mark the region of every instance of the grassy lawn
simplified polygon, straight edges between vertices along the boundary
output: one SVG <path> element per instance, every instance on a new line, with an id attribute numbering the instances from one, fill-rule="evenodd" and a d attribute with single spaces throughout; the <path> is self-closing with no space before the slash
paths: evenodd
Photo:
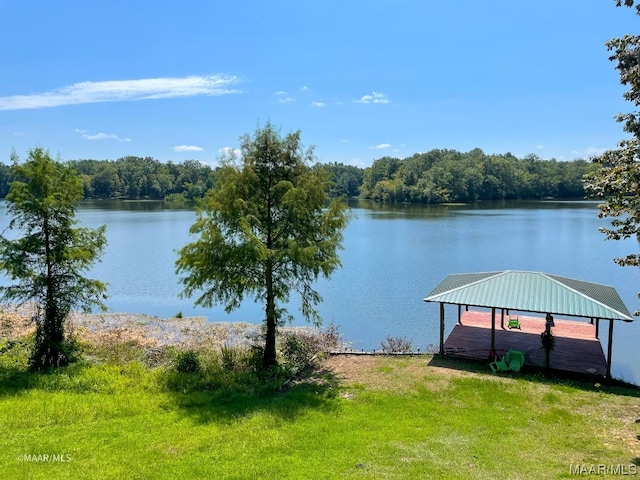
<path id="1" fill-rule="evenodd" d="M 32 375 L 6 361 L 0 372 L 0 479 L 163 479 L 189 478 L 232 479 L 381 479 L 489 479 L 572 478 L 572 465 L 623 465 L 627 472 L 640 468 L 640 391 L 530 376 L 495 376 L 478 365 L 429 357 L 376 357 L 333 357 L 320 362 L 313 372 L 281 391 L 269 394 L 229 387 L 210 390 L 167 388 L 168 366 L 151 368 L 140 362 L 91 364 L 87 362 L 48 375 Z"/>

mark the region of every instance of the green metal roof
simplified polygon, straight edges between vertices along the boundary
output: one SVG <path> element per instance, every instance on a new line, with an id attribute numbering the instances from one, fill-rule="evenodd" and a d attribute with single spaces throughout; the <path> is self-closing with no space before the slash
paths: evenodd
<path id="1" fill-rule="evenodd" d="M 630 313 L 613 287 L 538 272 L 516 271 L 507 270 L 500 272 L 466 273 L 448 275 L 423 301 L 486 307 L 493 307 L 521 311 L 547 313 L 592 318 L 634 321 Z"/>

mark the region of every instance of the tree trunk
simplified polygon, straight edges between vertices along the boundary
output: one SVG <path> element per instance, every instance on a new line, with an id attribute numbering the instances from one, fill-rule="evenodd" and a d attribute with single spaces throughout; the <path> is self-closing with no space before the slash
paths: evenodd
<path id="1" fill-rule="evenodd" d="M 273 272 L 272 265 L 269 263 L 266 270 L 266 327 L 265 346 L 263 360 L 263 368 L 267 368 L 276 365 L 276 334 L 277 320 L 273 287 Z"/>
<path id="2" fill-rule="evenodd" d="M 38 321 L 35 347 L 31 363 L 32 370 L 39 371 L 68 364 L 62 350 L 64 341 L 64 319 L 58 308 L 54 284 L 54 264 L 51 251 L 51 231 L 48 219 L 45 219 L 43 227 L 45 252 L 45 259 L 47 270 L 47 280 L 44 314 Z"/>

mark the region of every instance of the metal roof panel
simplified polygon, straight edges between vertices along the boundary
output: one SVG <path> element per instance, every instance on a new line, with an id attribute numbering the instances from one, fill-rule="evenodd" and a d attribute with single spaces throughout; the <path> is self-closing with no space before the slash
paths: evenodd
<path id="1" fill-rule="evenodd" d="M 590 318 L 632 320 L 631 315 L 614 288 L 607 286 L 538 272 L 516 271 L 507 270 L 500 272 L 453 274 L 445 278 L 424 300 L 428 302 L 434 302 L 502 308 L 515 310 L 559 314 Z"/>

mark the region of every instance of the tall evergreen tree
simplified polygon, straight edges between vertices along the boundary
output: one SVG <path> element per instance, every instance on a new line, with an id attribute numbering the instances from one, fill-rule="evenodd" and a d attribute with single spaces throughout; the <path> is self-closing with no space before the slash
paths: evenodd
<path id="1" fill-rule="evenodd" d="M 12 216 L 9 228 L 17 238 L 9 239 L 4 235 L 0 236 L 0 267 L 12 281 L 19 281 L 14 285 L 0 288 L 0 294 L 7 301 L 33 302 L 35 309 L 33 320 L 36 325 L 36 337 L 30 365 L 32 370 L 43 370 L 67 364 L 74 359 L 73 344 L 65 334 L 64 323 L 71 309 L 76 306 L 88 311 L 94 305 L 105 309 L 103 302 L 106 287 L 101 281 L 88 279 L 82 276 L 83 272 L 91 266 L 102 252 L 106 243 L 104 226 L 97 229 L 77 228 L 74 217 L 76 206 L 83 196 L 83 182 L 71 167 L 51 159 L 49 152 L 39 147 L 30 150 L 26 163 L 18 164 L 15 158 L 12 167 L 13 181 L 7 196 L 8 212 Z"/>
<path id="2" fill-rule="evenodd" d="M 176 266 L 187 297 L 202 289 L 195 303 L 204 306 L 222 302 L 228 312 L 237 308 L 247 295 L 265 303 L 265 343 L 262 366 L 268 367 L 276 364 L 276 332 L 285 312 L 281 305 L 289 299 L 292 289 L 300 294 L 303 317 L 319 325 L 321 320 L 315 308 L 321 297 L 311 284 L 321 275 L 328 277 L 340 264 L 337 250 L 341 247 L 342 231 L 347 221 L 346 205 L 336 199 L 325 208 L 327 184 L 323 171 L 309 167 L 313 154 L 311 150 L 303 151 L 299 131 L 282 137 L 270 123 L 263 128 L 258 128 L 253 136 L 245 135 L 241 140 L 241 161 L 237 164 L 233 158 L 227 160 L 218 173 L 216 186 L 209 192 L 191 232 L 197 239 L 180 250 Z"/>

